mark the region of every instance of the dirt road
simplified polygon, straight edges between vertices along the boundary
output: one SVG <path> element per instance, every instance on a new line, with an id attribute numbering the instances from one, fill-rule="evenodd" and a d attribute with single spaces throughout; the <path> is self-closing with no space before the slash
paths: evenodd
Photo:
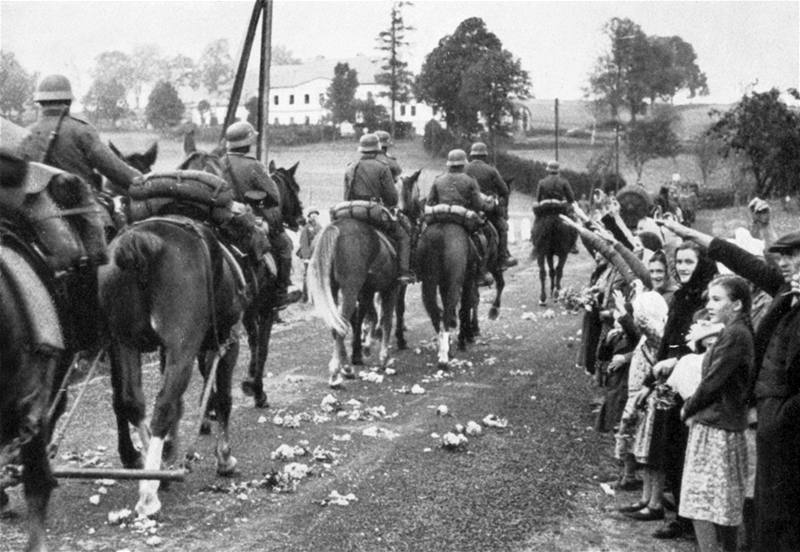
<path id="1" fill-rule="evenodd" d="M 272 408 L 259 411 L 236 389 L 233 418 L 233 450 L 239 461 L 237 478 L 220 479 L 214 473 L 212 436 L 200 439 L 201 459 L 187 479 L 160 493 L 164 509 L 154 525 L 137 522 L 109 523 L 109 514 L 134 506 L 138 489 L 133 482 L 64 481 L 54 494 L 49 519 L 51 548 L 58 551 L 187 550 L 339 551 L 650 550 L 692 550 L 686 541 L 664 544 L 648 537 L 656 524 L 630 521 L 613 512 L 617 502 L 632 502 L 634 495 L 608 496 L 599 485 L 614 478 L 611 436 L 594 433 L 591 400 L 599 394 L 591 379 L 573 366 L 581 315 L 535 306 L 536 271 L 520 248 L 521 266 L 511 270 L 500 319 L 482 322 L 482 337 L 465 353 L 458 352 L 452 371 L 436 375 L 431 326 L 422 310 L 418 287 L 409 295 L 409 351 L 393 351 L 395 375 L 386 375 L 382 382 L 349 380 L 344 390 L 332 392 L 342 410 L 330 411 L 320 405 L 328 394 L 326 368 L 331 349 L 329 333 L 305 305 L 291 307 L 273 339 L 266 381 Z M 92 380 L 87 397 L 61 448 L 59 462 L 72 453 L 79 463 L 119 466 L 107 376 Z M 310 452 L 293 460 L 308 467 L 309 474 L 277 489 L 263 475 L 282 470 L 290 461 L 270 459 L 281 444 L 297 446 Z M 441 436 L 473 420 L 483 428 L 461 450 L 451 451 L 441 447 Z M 20 550 L 24 543 L 21 517 L 0 520 L 0 550 Z M 584 251 L 567 263 L 566 286 L 583 285 L 591 265 Z M 194 429 L 199 377 L 189 389 L 182 428 L 186 443 Z M 151 397 L 159 378 L 154 365 L 145 370 Z M 10 493 L 15 512 L 25 509 L 18 488 Z M 235 381 L 241 380 L 248 356 L 245 345 Z M 507 419 L 506 427 L 486 426 L 481 421 L 491 414 L 499 425 Z M 330 499 L 333 491 L 344 497 L 341 506 Z"/>

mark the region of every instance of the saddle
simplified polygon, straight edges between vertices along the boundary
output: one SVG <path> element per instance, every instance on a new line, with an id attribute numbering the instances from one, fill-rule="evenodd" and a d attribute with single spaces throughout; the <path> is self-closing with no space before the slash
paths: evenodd
<path id="1" fill-rule="evenodd" d="M 189 218 L 198 218 L 202 220 L 209 220 L 217 224 L 223 224 L 233 216 L 233 191 L 224 179 L 207 172 L 194 170 L 179 170 L 171 172 L 151 173 L 135 181 L 128 191 L 129 200 L 126 206 L 128 221 L 133 222 L 172 211 L 184 211 L 191 214 Z"/>
<path id="2" fill-rule="evenodd" d="M 337 204 L 330 210 L 331 221 L 350 218 L 364 222 L 373 226 L 379 230 L 386 231 L 389 227 L 397 222 L 397 218 L 393 215 L 391 211 L 377 201 L 361 200 L 354 200 L 350 201 L 344 201 Z"/>
<path id="3" fill-rule="evenodd" d="M 25 198 L 20 210 L 34 230 L 47 264 L 55 271 L 66 270 L 81 264 L 103 264 L 107 262 L 104 214 L 90 186 L 79 177 L 47 165 L 30 162 L 24 187 Z"/>
<path id="4" fill-rule="evenodd" d="M 485 222 L 485 217 L 479 213 L 462 206 L 456 205 L 441 204 L 433 206 L 426 206 L 423 215 L 423 219 L 426 224 L 443 223 L 447 223 L 458 224 L 462 226 L 470 233 L 472 233 L 479 229 Z"/>

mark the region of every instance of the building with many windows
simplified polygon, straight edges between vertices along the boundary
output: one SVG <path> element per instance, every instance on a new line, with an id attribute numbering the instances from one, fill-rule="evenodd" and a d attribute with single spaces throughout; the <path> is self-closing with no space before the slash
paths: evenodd
<path id="1" fill-rule="evenodd" d="M 324 107 L 327 96 L 327 91 L 334 77 L 334 69 L 337 63 L 345 63 L 356 72 L 359 85 L 356 92 L 356 99 L 366 100 L 371 97 L 377 104 L 386 106 L 387 112 L 391 109 L 390 99 L 379 94 L 387 88 L 376 82 L 375 75 L 382 72 L 380 59 L 363 56 L 347 59 L 329 59 L 320 57 L 294 65 L 275 65 L 271 66 L 269 98 L 269 123 L 276 125 L 307 124 L 319 124 L 324 122 L 330 111 Z M 428 104 L 417 103 L 413 98 L 409 103 L 396 104 L 395 120 L 411 123 L 417 134 L 423 134 L 425 124 L 436 115 Z M 242 103 L 237 112 L 237 118 L 244 119 L 248 116 L 243 104 L 250 98 L 258 95 L 258 70 L 250 70 L 246 76 L 242 94 Z M 196 91 L 184 101 L 194 123 L 201 123 L 201 117 L 195 106 L 201 99 Z M 217 102 L 211 107 L 218 121 L 223 121 L 227 107 L 224 102 Z"/>

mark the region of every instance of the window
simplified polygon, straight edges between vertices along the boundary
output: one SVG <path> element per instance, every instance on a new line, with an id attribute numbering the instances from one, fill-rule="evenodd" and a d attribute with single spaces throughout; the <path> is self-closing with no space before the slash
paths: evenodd
<path id="1" fill-rule="evenodd" d="M 275 105 L 279 105 L 279 97 L 280 96 L 276 95 L 274 96 L 273 97 L 273 104 Z"/>
<path id="2" fill-rule="evenodd" d="M 416 116 L 416 107 L 417 106 L 413 105 L 411 106 L 410 107 L 410 114 L 412 117 Z"/>
<path id="3" fill-rule="evenodd" d="M 310 96 L 309 94 L 305 94 L 304 97 L 304 103 L 306 104 L 310 104 Z"/>
<path id="4" fill-rule="evenodd" d="M 293 106 L 295 98 L 293 94 L 292 93 L 290 96 L 289 94 L 289 104 Z"/>
<path id="5" fill-rule="evenodd" d="M 401 104 L 400 107 L 400 114 L 401 116 L 405 116 L 406 112 L 406 106 L 403 104 Z"/>

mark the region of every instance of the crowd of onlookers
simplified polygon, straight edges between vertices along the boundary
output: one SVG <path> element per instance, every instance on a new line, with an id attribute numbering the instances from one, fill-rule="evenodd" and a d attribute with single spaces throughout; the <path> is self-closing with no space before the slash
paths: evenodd
<path id="1" fill-rule="evenodd" d="M 576 222 L 563 216 L 564 222 L 574 227 L 596 264 L 581 299 L 585 309 L 578 364 L 594 377 L 605 393 L 598 409 L 597 430 L 613 434 L 613 453 L 621 468 L 615 489 L 641 492 L 632 503 L 619 505 L 618 511 L 636 521 L 664 520 L 652 535 L 656 538 L 696 538 L 700 551 L 800 551 L 800 231 L 777 238 L 769 225 L 769 204 L 758 198 L 749 203 L 754 228 L 739 228 L 731 239 L 714 237 L 681 224 L 680 214 L 657 209 L 654 218 L 642 218 L 632 230 L 624 222 L 615 198 L 595 197 L 592 215 Z"/>

